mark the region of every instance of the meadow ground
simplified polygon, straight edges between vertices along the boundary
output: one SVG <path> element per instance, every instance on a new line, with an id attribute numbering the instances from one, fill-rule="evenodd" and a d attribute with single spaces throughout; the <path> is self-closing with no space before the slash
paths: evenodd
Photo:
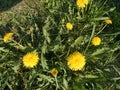
<path id="1" fill-rule="evenodd" d="M 119 0 L 83 0 L 70 0 L 0 0 L 0 90 L 120 90 L 120 26 L 120 10 L 119 12 L 120 5 Z"/>

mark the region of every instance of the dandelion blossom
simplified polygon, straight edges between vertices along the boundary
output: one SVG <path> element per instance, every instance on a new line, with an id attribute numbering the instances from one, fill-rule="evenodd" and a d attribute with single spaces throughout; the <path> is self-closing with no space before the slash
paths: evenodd
<path id="1" fill-rule="evenodd" d="M 58 73 L 57 69 L 53 68 L 50 73 L 52 74 L 52 76 L 56 77 Z"/>
<path id="2" fill-rule="evenodd" d="M 94 37 L 92 40 L 92 44 L 95 45 L 95 46 L 100 45 L 101 41 L 101 38 L 97 37 Z"/>
<path id="3" fill-rule="evenodd" d="M 106 19 L 105 22 L 108 24 L 112 24 L 112 21 L 110 19 Z"/>
<path id="4" fill-rule="evenodd" d="M 27 54 L 23 56 L 23 60 L 22 60 L 25 67 L 28 68 L 32 68 L 38 64 L 39 58 L 37 54 L 38 53 L 32 52 L 31 52 L 27 53 Z"/>
<path id="5" fill-rule="evenodd" d="M 69 55 L 67 58 L 67 64 L 70 69 L 74 71 L 81 70 L 82 70 L 86 63 L 85 56 L 80 53 L 77 51 L 78 52 L 74 52 L 74 53 Z"/>
<path id="6" fill-rule="evenodd" d="M 69 30 L 72 30 L 73 29 L 73 25 L 69 22 L 66 24 L 66 28 Z"/>
<path id="7" fill-rule="evenodd" d="M 76 4 L 80 9 L 80 7 L 82 8 L 86 7 L 84 6 L 88 4 L 88 0 L 77 0 L 76 3 Z"/>
<path id="8" fill-rule="evenodd" d="M 5 43 L 13 36 L 13 33 L 9 33 L 5 34 L 3 39 Z"/>

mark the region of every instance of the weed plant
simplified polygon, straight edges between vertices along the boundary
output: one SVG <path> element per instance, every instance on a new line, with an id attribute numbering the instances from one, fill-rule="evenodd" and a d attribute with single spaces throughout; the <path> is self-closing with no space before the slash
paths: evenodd
<path id="1" fill-rule="evenodd" d="M 120 33 L 120 28 L 116 27 L 118 24 L 119 17 L 116 18 L 115 15 L 116 13 L 113 6 L 106 1 L 100 0 L 101 1 L 95 0 L 82 0 L 86 2 L 81 5 L 80 0 L 78 0 L 78 5 L 76 0 L 40 0 L 44 7 L 44 14 L 36 13 L 35 15 L 14 13 L 14 16 L 10 18 L 9 22 L 0 22 L 0 90 L 120 90 L 120 58 L 120 40 L 116 39 Z"/>

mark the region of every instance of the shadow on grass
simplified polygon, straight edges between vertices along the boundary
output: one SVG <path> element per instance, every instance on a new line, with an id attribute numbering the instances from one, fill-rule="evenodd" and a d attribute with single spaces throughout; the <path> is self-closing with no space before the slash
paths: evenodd
<path id="1" fill-rule="evenodd" d="M 0 0 L 0 12 L 5 11 L 12 7 L 18 3 L 22 1 L 23 0 Z"/>

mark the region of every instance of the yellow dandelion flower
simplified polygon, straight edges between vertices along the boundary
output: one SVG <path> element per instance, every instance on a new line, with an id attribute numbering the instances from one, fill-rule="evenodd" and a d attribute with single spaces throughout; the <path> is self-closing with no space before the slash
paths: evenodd
<path id="1" fill-rule="evenodd" d="M 72 30 L 73 29 L 73 25 L 69 22 L 66 24 L 66 28 L 69 30 Z"/>
<path id="2" fill-rule="evenodd" d="M 3 39 L 5 43 L 13 36 L 13 33 L 9 33 L 5 34 Z"/>
<path id="3" fill-rule="evenodd" d="M 97 37 L 94 37 L 92 40 L 92 44 L 95 45 L 95 46 L 100 45 L 101 41 L 101 38 Z"/>
<path id="4" fill-rule="evenodd" d="M 57 69 L 53 68 L 50 73 L 52 74 L 52 76 L 56 77 L 58 73 Z"/>
<path id="5" fill-rule="evenodd" d="M 39 58 L 37 53 L 33 52 L 30 52 L 25 55 L 23 57 L 22 62 L 23 60 L 23 65 L 27 68 L 32 68 L 38 64 Z"/>
<path id="6" fill-rule="evenodd" d="M 106 19 L 105 22 L 108 24 L 112 24 L 112 21 L 110 19 Z"/>
<path id="7" fill-rule="evenodd" d="M 67 64 L 70 69 L 74 71 L 81 70 L 82 70 L 86 63 L 85 56 L 80 53 L 78 51 L 74 52 L 74 53 L 69 55 L 67 58 Z"/>
<path id="8" fill-rule="evenodd" d="M 83 8 L 88 4 L 88 0 L 77 0 L 76 3 L 76 4 L 79 8 Z"/>

